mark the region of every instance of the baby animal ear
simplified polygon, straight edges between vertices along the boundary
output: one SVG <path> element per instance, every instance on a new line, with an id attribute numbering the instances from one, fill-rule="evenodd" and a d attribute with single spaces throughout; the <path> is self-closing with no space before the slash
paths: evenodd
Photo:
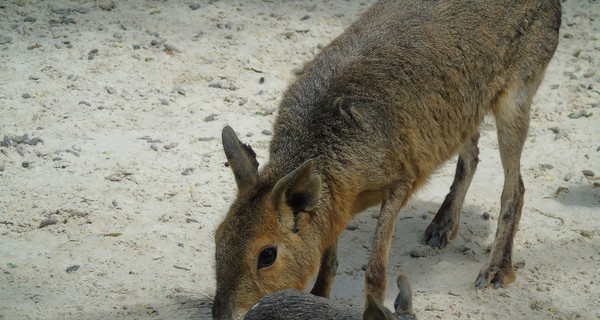
<path id="1" fill-rule="evenodd" d="M 367 294 L 367 301 L 365 310 L 363 314 L 363 320 L 390 320 L 395 319 L 392 313 L 381 303 L 371 294 Z"/>
<path id="2" fill-rule="evenodd" d="M 411 288 L 410 283 L 406 275 L 400 274 L 397 279 L 397 284 L 399 292 L 395 300 L 394 306 L 397 313 L 406 314 L 413 313 L 412 300 L 412 292 Z"/>
<path id="3" fill-rule="evenodd" d="M 255 153 L 249 145 L 241 143 L 234 131 L 231 127 L 225 126 L 222 131 L 222 141 L 224 150 L 229 164 L 234 174 L 238 188 L 239 195 L 245 194 L 254 188 L 258 180 L 258 164 Z"/>
<path id="4" fill-rule="evenodd" d="M 288 174 L 277 182 L 274 187 L 271 196 L 271 202 L 274 208 L 279 209 L 284 205 L 290 207 L 294 213 L 309 211 L 315 208 L 319 200 L 321 191 L 321 177 L 313 172 L 315 159 L 310 159 Z"/>

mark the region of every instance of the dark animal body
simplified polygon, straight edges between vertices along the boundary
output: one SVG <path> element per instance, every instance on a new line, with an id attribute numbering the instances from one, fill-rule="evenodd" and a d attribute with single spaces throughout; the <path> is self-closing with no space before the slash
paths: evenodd
<path id="1" fill-rule="evenodd" d="M 270 160 L 260 171 L 252 148 L 240 142 L 232 128 L 223 129 L 223 145 L 238 186 L 238 195 L 216 233 L 216 267 L 217 289 L 213 313 L 215 319 L 239 318 L 264 295 L 287 288 L 304 289 L 313 274 L 319 272 L 312 293 L 327 298 L 333 284 L 337 266 L 336 246 L 338 238 L 354 215 L 369 207 L 382 204 L 366 272 L 365 291 L 379 301 L 384 299 L 387 258 L 397 214 L 412 194 L 425 183 L 433 171 L 455 154 L 459 154 L 455 178 L 449 193 L 425 233 L 424 241 L 434 247 L 444 248 L 457 234 L 461 207 L 478 163 L 478 129 L 485 115 L 491 113 L 495 116 L 500 152 L 505 176 L 496 236 L 490 257 L 475 280 L 476 287 L 501 287 L 515 280 L 512 258 L 513 241 L 523 206 L 524 186 L 520 172 L 521 153 L 527 134 L 531 101 L 557 45 L 561 14 L 560 2 L 555 0 L 506 1 L 434 0 L 378 1 L 341 35 L 304 66 L 281 100 L 270 148 Z"/>
<path id="2" fill-rule="evenodd" d="M 346 306 L 340 305 L 328 299 L 314 295 L 293 290 L 287 290 L 279 291 L 262 298 L 245 316 L 243 320 L 358 320 L 416 320 L 417 318 L 412 309 L 412 293 L 408 279 L 404 275 L 400 275 L 397 279 L 397 284 L 400 291 L 396 298 L 394 305 L 395 309 L 393 313 L 386 308 L 371 295 L 367 295 L 367 303 L 365 310 L 362 314 L 355 310 Z"/>

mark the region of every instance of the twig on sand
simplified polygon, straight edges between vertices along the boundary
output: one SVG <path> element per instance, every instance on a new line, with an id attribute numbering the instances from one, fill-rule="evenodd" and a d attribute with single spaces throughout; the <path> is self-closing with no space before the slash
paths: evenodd
<path id="1" fill-rule="evenodd" d="M 564 219 L 560 217 L 557 217 L 547 213 L 545 213 L 538 209 L 534 208 L 532 208 L 540 214 L 547 217 L 559 220 L 560 221 L 560 225 L 564 225 Z"/>

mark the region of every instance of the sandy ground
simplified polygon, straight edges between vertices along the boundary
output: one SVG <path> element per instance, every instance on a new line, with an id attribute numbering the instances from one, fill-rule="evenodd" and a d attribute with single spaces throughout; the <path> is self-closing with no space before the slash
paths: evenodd
<path id="1" fill-rule="evenodd" d="M 221 128 L 228 123 L 257 151 L 259 161 L 266 162 L 270 131 L 280 97 L 294 70 L 349 25 L 373 1 L 197 1 L 118 1 L 114 7 L 103 1 L 39 1 L 19 0 L 0 2 L 0 140 L 0 206 L 0 319 L 209 319 L 214 287 L 213 234 L 235 193 L 235 184 L 219 141 Z M 393 276 L 402 270 L 412 278 L 415 310 L 422 319 L 600 319 L 600 187 L 592 172 L 600 173 L 600 2 L 565 0 L 560 45 L 534 102 L 531 128 L 521 164 L 527 191 L 520 229 L 515 242 L 515 258 L 519 265 L 517 282 L 504 289 L 476 291 L 472 285 L 494 236 L 503 179 L 493 122 L 482 125 L 480 165 L 466 200 L 459 237 L 445 250 L 431 250 L 419 241 L 450 186 L 456 160 L 439 169 L 426 187 L 406 206 L 397 222 L 389 266 L 388 307 L 395 295 Z M 358 216 L 340 242 L 340 268 L 332 298 L 358 309 L 362 307 L 363 270 L 375 224 L 376 207 Z"/>

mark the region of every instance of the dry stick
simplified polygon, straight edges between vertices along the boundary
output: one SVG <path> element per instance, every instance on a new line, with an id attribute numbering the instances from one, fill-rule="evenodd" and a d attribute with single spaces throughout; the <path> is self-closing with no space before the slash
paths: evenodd
<path id="1" fill-rule="evenodd" d="M 540 214 L 545 216 L 551 218 L 559 220 L 561 225 L 564 225 L 564 219 L 560 217 L 557 217 L 550 214 L 545 213 L 538 209 L 534 208 L 532 208 Z"/>

